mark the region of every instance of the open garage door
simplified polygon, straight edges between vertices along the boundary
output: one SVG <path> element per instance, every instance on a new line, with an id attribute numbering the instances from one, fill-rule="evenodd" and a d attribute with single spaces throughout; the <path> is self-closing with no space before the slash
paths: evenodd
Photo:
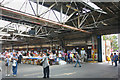
<path id="1" fill-rule="evenodd" d="M 102 61 L 104 62 L 109 61 L 112 59 L 110 57 L 112 53 L 114 56 L 114 53 L 118 53 L 116 54 L 119 55 L 119 46 L 118 42 L 120 41 L 118 41 L 120 37 L 117 35 L 120 35 L 120 34 L 112 34 L 108 35 L 103 35 L 102 38 Z"/>

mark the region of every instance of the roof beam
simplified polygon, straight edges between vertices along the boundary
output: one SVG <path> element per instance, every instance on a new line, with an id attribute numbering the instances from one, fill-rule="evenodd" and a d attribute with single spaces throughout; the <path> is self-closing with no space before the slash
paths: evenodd
<path id="1" fill-rule="evenodd" d="M 47 26 L 50 27 L 55 27 L 59 28 L 62 27 L 74 30 L 86 33 L 92 33 L 81 29 L 80 29 L 67 25 L 62 24 L 54 21 L 43 18 L 40 18 L 39 16 L 39 18 L 35 16 L 28 14 L 23 13 L 9 8 L 3 7 L 1 5 L 0 9 L 2 10 L 2 14 L 0 14 L 2 16 L 6 16 L 4 17 L 10 18 L 21 21 L 26 21 L 32 23 L 34 23 L 40 25 L 45 25 L 46 22 L 47 24 Z"/>
<path id="2" fill-rule="evenodd" d="M 65 21 L 63 23 L 67 22 L 70 18 L 74 15 L 75 11 L 72 13 L 71 12 L 71 16 L 70 14 L 66 20 L 65 18 Z"/>

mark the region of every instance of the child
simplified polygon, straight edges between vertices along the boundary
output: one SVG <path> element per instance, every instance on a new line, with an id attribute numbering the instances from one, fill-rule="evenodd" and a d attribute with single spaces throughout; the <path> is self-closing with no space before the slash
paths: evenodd
<path id="1" fill-rule="evenodd" d="M 112 53 L 110 57 L 111 58 L 112 64 L 113 66 L 114 59 L 114 55 Z"/>

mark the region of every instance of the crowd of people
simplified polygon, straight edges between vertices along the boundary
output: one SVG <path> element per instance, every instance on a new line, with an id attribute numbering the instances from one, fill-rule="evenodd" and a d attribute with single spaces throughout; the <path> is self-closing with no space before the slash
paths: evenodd
<path id="1" fill-rule="evenodd" d="M 6 76 L 10 76 L 11 71 L 10 73 L 11 69 L 13 73 L 14 78 L 16 75 L 17 77 L 17 68 L 18 64 L 21 64 L 22 62 L 23 55 L 24 56 L 32 57 L 37 56 L 38 58 L 42 58 L 42 59 L 38 61 L 40 61 L 40 65 L 44 66 L 43 67 L 43 68 L 44 77 L 42 78 L 49 78 L 49 65 L 52 65 L 56 63 L 54 62 L 63 61 L 64 61 L 68 63 L 69 64 L 74 64 L 74 68 L 75 66 L 76 68 L 78 63 L 80 68 L 81 66 L 82 68 L 81 63 L 87 62 L 87 54 L 86 52 L 82 53 L 78 53 L 76 50 L 76 52 L 68 51 L 66 53 L 63 51 L 57 51 L 59 52 L 51 51 L 44 52 L 30 51 L 25 51 L 27 52 L 23 51 L 4 51 L 6 52 L 2 52 L 0 55 L 1 55 L 1 59 L 4 60 L 6 68 L 7 68 Z M 115 52 L 114 55 L 112 53 L 110 57 L 111 58 L 112 64 L 112 66 L 114 62 L 115 64 L 115 68 L 117 65 L 117 63 L 118 59 L 120 64 L 120 53 L 118 57 Z"/>
<path id="2" fill-rule="evenodd" d="M 1 59 L 5 61 L 5 65 L 7 69 L 6 76 L 10 76 L 11 70 L 12 68 L 13 75 L 14 77 L 17 76 L 17 68 L 18 64 L 20 64 L 23 62 L 21 61 L 24 55 L 25 56 L 32 57 L 37 56 L 38 58 L 42 57 L 44 59 L 40 60 L 40 63 L 44 63 L 42 65 L 44 69 L 43 74 L 44 72 L 44 77 L 45 79 L 46 75 L 48 75 L 47 78 L 49 78 L 49 64 L 52 65 L 56 63 L 54 62 L 57 62 L 61 60 L 67 62 L 68 64 L 73 63 L 71 64 L 75 63 L 75 66 L 74 67 L 78 66 L 77 65 L 77 63 L 79 63 L 79 67 L 81 67 L 80 61 L 84 61 L 85 60 L 86 53 L 84 56 L 82 56 L 79 54 L 78 53 L 78 52 L 73 53 L 72 51 L 67 51 L 66 53 L 62 51 L 55 52 L 54 50 L 54 52 L 50 51 L 45 52 L 29 51 L 4 51 L 6 52 L 2 52 L 0 55 L 1 55 Z M 44 57 L 47 56 L 47 58 Z M 83 58 L 84 60 L 82 60 Z"/>

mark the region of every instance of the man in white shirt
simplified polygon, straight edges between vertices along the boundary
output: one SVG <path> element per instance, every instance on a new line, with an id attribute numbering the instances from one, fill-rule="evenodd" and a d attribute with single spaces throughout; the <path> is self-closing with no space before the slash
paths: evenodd
<path id="1" fill-rule="evenodd" d="M 84 63 L 85 57 L 86 52 L 85 52 L 84 48 L 82 48 L 81 53 L 81 62 Z"/>
<path id="2" fill-rule="evenodd" d="M 48 56 L 47 58 L 46 53 L 44 53 L 43 56 L 43 60 L 40 62 L 43 62 L 43 69 L 44 77 L 42 78 L 46 78 L 46 75 L 48 79 L 49 77 L 49 65 Z"/>
<path id="3" fill-rule="evenodd" d="M 12 56 L 13 63 L 12 64 L 13 76 L 16 77 L 17 73 L 17 65 L 18 57 L 17 57 L 15 52 L 13 52 L 13 58 Z"/>

